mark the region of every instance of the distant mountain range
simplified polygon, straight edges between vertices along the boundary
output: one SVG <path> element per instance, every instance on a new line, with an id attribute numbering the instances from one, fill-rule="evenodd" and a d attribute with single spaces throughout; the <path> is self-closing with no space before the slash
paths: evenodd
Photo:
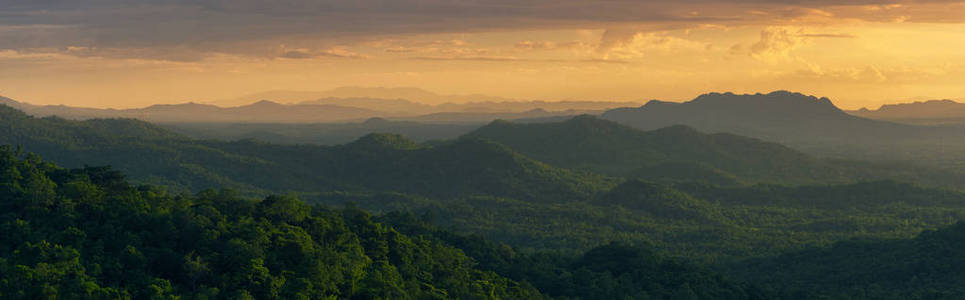
<path id="1" fill-rule="evenodd" d="M 498 102 L 513 101 L 512 99 L 478 94 L 464 95 L 442 95 L 418 88 L 412 87 L 365 87 L 347 86 L 324 91 L 299 91 L 277 90 L 251 94 L 231 99 L 217 100 L 209 103 L 221 106 L 236 106 L 264 99 L 269 99 L 285 103 L 295 103 L 309 101 L 322 98 L 365 98 L 394 100 L 399 99 L 405 99 L 424 104 L 435 105 L 447 103 L 490 102 Z"/>
<path id="2" fill-rule="evenodd" d="M 839 109 L 827 98 L 822 98 L 784 91 L 778 91 L 766 94 L 740 95 L 729 93 L 711 93 L 702 95 L 688 102 L 678 103 L 653 100 L 638 108 L 621 108 L 608 111 L 603 114 L 603 118 L 647 130 L 674 125 L 688 125 L 707 132 L 726 132 L 778 141 L 785 141 L 803 139 L 850 139 L 860 136 L 866 138 L 880 138 L 915 131 L 915 127 L 866 119 L 850 115 Z"/>
<path id="3" fill-rule="evenodd" d="M 283 104 L 275 101 L 257 100 L 244 105 L 228 107 L 197 103 L 162 104 L 132 109 L 103 109 L 74 107 L 59 105 L 33 105 L 0 96 L 0 103 L 13 107 L 35 116 L 57 116 L 68 119 L 80 120 L 98 118 L 134 118 L 152 122 L 171 123 L 322 123 L 360 121 L 375 117 L 399 120 L 454 123 L 483 123 L 498 119 L 538 118 L 589 113 L 601 113 L 607 109 L 639 105 L 633 102 L 567 101 L 552 102 L 546 101 L 504 101 L 500 98 L 486 98 L 500 101 L 456 103 L 433 105 L 402 99 L 362 98 L 322 98 L 290 104 Z"/>
<path id="4" fill-rule="evenodd" d="M 641 106 L 604 109 L 609 106 L 632 105 L 619 102 L 501 102 L 430 105 L 401 99 L 351 98 L 325 98 L 294 104 L 261 101 L 248 105 L 226 108 L 204 104 L 191 103 L 122 110 L 76 108 L 61 106 L 36 106 L 4 98 L 0 101 L 34 116 L 55 115 L 70 119 L 109 118 L 134 118 L 166 124 L 189 136 L 222 139 L 253 138 L 275 142 L 324 144 L 343 143 L 373 132 L 391 132 L 409 135 L 419 141 L 453 138 L 497 119 L 511 120 L 521 123 L 558 122 L 580 114 L 600 114 L 600 118 L 644 130 L 652 130 L 679 125 L 685 125 L 704 133 L 728 133 L 776 142 L 812 155 L 847 159 L 911 161 L 946 168 L 965 168 L 965 130 L 957 126 L 925 126 L 870 119 L 850 114 L 836 107 L 829 99 L 782 91 L 765 94 L 710 93 L 682 103 L 653 100 Z M 224 124 L 276 124 L 269 126 L 224 126 Z M 313 123 L 341 123 L 321 126 Z M 566 110 L 548 110 L 540 107 L 547 107 Z M 374 117 L 376 122 L 363 122 Z M 697 167 L 694 172 L 707 171 Z M 426 114 L 416 114 L 424 109 Z"/>
<path id="5" fill-rule="evenodd" d="M 242 106 L 225 108 L 212 105 L 195 103 L 173 104 L 162 104 L 136 109 L 107 109 L 79 108 L 59 105 L 55 106 L 39 106 L 20 102 L 7 98 L 1 98 L 0 103 L 23 111 L 28 114 L 41 117 L 48 116 L 57 116 L 62 118 L 79 120 L 99 118 L 130 118 L 153 122 L 198 122 L 213 123 L 236 122 L 292 123 L 333 122 L 365 119 L 382 113 L 381 112 L 360 108 L 332 105 L 308 104 L 287 105 L 265 100 Z"/>
<path id="6" fill-rule="evenodd" d="M 848 111 L 850 114 L 871 119 L 885 120 L 897 122 L 916 124 L 961 124 L 965 123 L 965 103 L 962 103 L 947 99 L 945 100 L 939 100 L 919 101 L 911 103 L 892 104 L 882 105 L 877 110 L 872 110 L 865 108 L 858 110 Z"/>
<path id="7" fill-rule="evenodd" d="M 641 107 L 613 109 L 602 114 L 602 118 L 645 130 L 650 130 L 675 125 L 687 125 L 704 132 L 724 132 L 774 141 L 811 154 L 852 159 L 871 160 L 895 160 L 914 161 L 949 167 L 962 165 L 964 156 L 956 154 L 965 150 L 965 130 L 952 126 L 918 126 L 865 118 L 848 114 L 835 106 L 828 98 L 822 98 L 784 91 L 778 91 L 766 94 L 751 94 L 713 93 L 702 95 L 690 101 L 681 103 L 651 101 Z"/>
<path id="8" fill-rule="evenodd" d="M 436 140 L 446 140 L 456 138 L 485 124 L 486 123 L 463 123 L 455 124 L 389 120 L 382 118 L 371 118 L 361 122 L 292 124 L 256 123 L 166 123 L 160 125 L 175 132 L 194 138 L 229 141 L 248 139 L 280 144 L 301 144 L 334 145 L 348 143 L 368 134 L 373 133 L 386 133 L 399 134 L 418 142 L 424 142 Z"/>

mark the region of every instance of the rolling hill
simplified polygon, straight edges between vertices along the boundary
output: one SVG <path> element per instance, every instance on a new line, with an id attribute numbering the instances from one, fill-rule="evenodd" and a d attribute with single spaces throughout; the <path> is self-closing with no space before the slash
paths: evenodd
<path id="1" fill-rule="evenodd" d="M 8 146 L 0 146 L 0 224 L 5 233 L 0 236 L 0 297 L 7 299 L 127 299 L 144 298 L 175 299 L 182 298 L 227 299 L 390 298 L 543 299 L 535 288 L 477 268 L 474 261 L 457 248 L 416 236 L 407 236 L 383 224 L 374 222 L 369 214 L 356 209 L 334 210 L 320 206 L 312 207 L 291 196 L 269 196 L 257 201 L 246 199 L 228 191 L 173 195 L 158 187 L 133 185 L 125 181 L 123 174 L 98 168 L 62 169 L 35 156 L 23 157 Z"/>
<path id="2" fill-rule="evenodd" d="M 796 206 L 777 202 L 741 202 L 707 195 L 730 195 L 727 189 L 712 185 L 700 185 L 701 189 L 609 177 L 551 166 L 489 139 L 467 137 L 426 146 L 392 134 L 371 134 L 351 143 L 336 146 L 280 145 L 248 140 L 232 142 L 192 140 L 138 120 L 103 120 L 73 121 L 57 118 L 36 118 L 5 106 L 0 109 L 0 142 L 22 146 L 25 151 L 37 153 L 67 167 L 77 167 L 110 165 L 126 173 L 134 183 L 161 183 L 173 194 L 216 188 L 235 189 L 249 196 L 293 192 L 311 203 L 342 205 L 349 203 L 376 211 L 400 210 L 436 216 L 442 226 L 532 250 L 586 251 L 608 240 L 651 243 L 657 252 L 709 261 L 767 255 L 829 243 L 851 237 L 907 237 L 921 230 L 945 225 L 965 214 L 962 203 L 951 201 L 926 202 L 916 200 L 940 194 L 928 189 L 898 187 L 887 191 L 896 198 L 883 205 L 865 205 L 879 200 L 879 195 L 845 187 L 819 185 L 805 193 L 781 193 L 779 189 L 751 190 L 752 200 L 785 197 L 787 201 L 817 199 L 831 203 L 848 202 L 861 203 L 862 209 Z M 85 169 L 101 173 L 102 168 L 90 167 Z"/>
<path id="3" fill-rule="evenodd" d="M 652 180 L 696 180 L 724 184 L 742 182 L 827 182 L 840 178 L 834 173 L 836 169 L 828 164 L 782 145 L 725 133 L 705 134 L 687 126 L 677 125 L 649 131 L 643 131 L 610 121 L 587 115 L 582 115 L 562 122 L 540 123 L 516 123 L 505 121 L 497 121 L 469 133 L 467 137 L 486 138 L 509 146 L 531 157 L 554 165 L 578 169 L 585 169 L 617 176 L 646 178 Z"/>
<path id="4" fill-rule="evenodd" d="M 266 142 L 281 144 L 301 144 L 334 145 L 348 143 L 368 134 L 373 133 L 388 133 L 402 135 L 419 142 L 454 139 L 483 125 L 483 123 L 451 124 L 441 123 L 427 123 L 411 121 L 391 120 L 380 118 L 371 118 L 361 122 L 293 124 L 253 123 L 166 123 L 157 125 L 192 138 L 230 141 L 246 139 L 253 139 Z"/>
<path id="5" fill-rule="evenodd" d="M 84 121 L 74 121 L 51 117 L 35 118 L 5 106 L 0 106 L 0 139 L 5 144 L 21 145 L 27 151 L 34 152 L 69 167 L 79 167 L 85 164 L 113 166 L 141 182 L 154 182 L 194 190 L 215 187 L 228 187 L 249 191 L 297 192 L 312 193 L 335 190 L 351 191 L 370 190 L 396 191 L 435 196 L 453 196 L 465 194 L 482 194 L 551 201 L 585 197 L 595 192 L 598 183 L 605 187 L 609 180 L 600 176 L 568 171 L 537 162 L 495 143 L 471 139 L 461 139 L 432 147 L 425 147 L 396 135 L 370 134 L 352 143 L 338 146 L 279 145 L 250 141 L 225 142 L 192 140 L 145 122 L 126 119 L 100 119 Z"/>

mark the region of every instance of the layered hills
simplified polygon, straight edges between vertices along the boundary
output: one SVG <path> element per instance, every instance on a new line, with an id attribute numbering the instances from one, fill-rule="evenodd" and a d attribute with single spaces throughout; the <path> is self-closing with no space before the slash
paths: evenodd
<path id="1" fill-rule="evenodd" d="M 34 116 L 57 116 L 63 118 L 79 120 L 98 118 L 133 118 L 151 122 L 170 123 L 196 123 L 213 124 L 236 123 L 266 123 L 289 124 L 347 122 L 358 121 L 377 117 L 405 121 L 414 121 L 434 123 L 483 123 L 501 118 L 508 119 L 537 118 L 586 113 L 599 113 L 610 108 L 638 105 L 633 102 L 578 101 L 521 101 L 489 97 L 475 102 L 449 102 L 433 104 L 399 98 L 357 97 L 324 97 L 301 101 L 283 103 L 262 98 L 230 106 L 221 106 L 191 102 L 179 104 L 160 104 L 142 108 L 116 109 L 85 108 L 60 105 L 35 105 L 0 96 L 0 104 L 14 107 Z"/>
<path id="2" fill-rule="evenodd" d="M 470 136 L 426 145 L 391 134 L 373 134 L 343 145 L 331 146 L 269 144 L 252 140 L 229 142 L 190 139 L 138 120 L 102 120 L 74 121 L 57 118 L 36 118 L 10 108 L 0 110 L 0 140 L 70 167 L 110 165 L 128 174 L 133 182 L 163 184 L 174 194 L 213 188 L 231 188 L 250 196 L 293 192 L 309 202 L 336 205 L 350 203 L 375 211 L 400 210 L 435 216 L 442 226 L 532 250 L 551 249 L 582 252 L 610 239 L 634 243 L 651 243 L 656 252 L 710 261 L 768 255 L 853 237 L 909 237 L 921 230 L 946 225 L 965 213 L 960 193 L 901 184 L 887 189 L 888 199 L 875 192 L 888 184 L 831 185 L 825 180 L 800 191 L 750 186 L 762 177 L 733 175 L 762 166 L 790 162 L 806 164 L 813 160 L 781 146 L 747 138 L 707 135 L 680 126 L 650 134 L 585 116 L 564 123 L 535 125 L 566 128 L 575 134 L 595 132 L 604 140 L 611 138 L 598 128 L 624 133 L 634 147 L 673 158 L 674 164 L 705 164 L 713 167 L 698 169 L 737 177 L 730 188 L 694 175 L 708 172 L 681 172 L 661 164 L 648 170 L 659 180 L 659 174 L 678 174 L 674 181 L 649 182 L 632 173 L 626 176 L 598 175 L 591 168 L 569 169 L 542 161 L 534 155 L 521 151 L 488 138 Z M 737 160 L 749 166 L 740 169 L 727 164 L 728 154 L 754 150 L 759 160 Z M 592 160 L 598 156 L 579 152 L 563 152 L 578 160 L 613 167 L 620 161 Z M 944 193 L 950 195 L 941 201 L 918 201 Z M 680 141 L 681 149 L 664 148 L 667 141 Z M 787 204 L 810 201 L 825 203 L 817 206 Z M 636 156 L 615 156 L 631 164 Z M 876 175 L 886 178 L 893 174 L 887 172 Z M 762 170 L 778 173 L 779 168 Z"/>
<path id="3" fill-rule="evenodd" d="M 965 131 L 953 126 L 918 126 L 864 118 L 846 113 L 835 106 L 829 99 L 782 91 L 765 94 L 752 94 L 713 93 L 702 95 L 690 101 L 681 103 L 652 101 L 640 107 L 615 109 L 602 113 L 602 118 L 641 129 L 650 130 L 675 125 L 687 125 L 705 132 L 725 132 L 777 142 L 808 153 L 826 157 L 887 161 L 910 161 L 935 167 L 960 167 L 963 156 L 959 155 L 965 147 Z"/>
<path id="4" fill-rule="evenodd" d="M 269 144 L 253 141 L 224 142 L 192 140 L 142 121 L 126 119 L 104 119 L 77 121 L 54 118 L 35 118 L 3 105 L 0 109 L 0 135 L 5 143 L 19 145 L 69 167 L 78 167 L 84 164 L 111 165 L 130 174 L 134 179 L 153 181 L 194 190 L 222 186 L 246 190 L 314 192 L 332 190 L 389 190 L 431 195 L 455 195 L 475 192 L 532 199 L 537 198 L 549 200 L 556 196 L 567 197 L 592 193 L 594 184 L 606 182 L 602 177 L 572 172 L 529 159 L 504 146 L 480 140 L 461 139 L 433 147 L 422 147 L 398 135 L 371 134 L 342 146 L 290 146 Z"/>
<path id="5" fill-rule="evenodd" d="M 691 180 L 696 179 L 686 175 L 706 175 L 709 181 L 721 183 L 740 178 L 755 182 L 770 180 L 779 181 L 813 181 L 820 177 L 827 179 L 827 166 L 818 160 L 782 145 L 725 133 L 709 134 L 702 133 L 689 126 L 678 125 L 647 131 L 643 131 L 588 115 L 584 115 L 560 122 L 536 123 L 517 123 L 505 121 L 497 121 L 467 134 L 467 137 L 486 138 L 506 145 L 531 157 L 554 165 L 578 169 L 585 169 L 616 176 L 644 177 L 652 180 L 671 179 L 678 175 Z"/>

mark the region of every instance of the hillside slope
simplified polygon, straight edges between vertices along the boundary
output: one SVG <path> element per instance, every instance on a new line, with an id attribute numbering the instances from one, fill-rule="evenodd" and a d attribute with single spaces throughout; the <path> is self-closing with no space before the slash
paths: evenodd
<path id="1" fill-rule="evenodd" d="M 343 146 L 296 146 L 267 144 L 253 141 L 224 142 L 191 140 L 142 121 L 117 119 L 107 120 L 72 121 L 56 118 L 35 118 L 5 106 L 0 108 L 0 138 L 5 144 L 22 145 L 25 150 L 37 153 L 65 166 L 78 167 L 85 164 L 110 165 L 130 174 L 136 181 L 161 183 L 191 190 L 216 187 L 229 187 L 249 191 L 297 192 L 314 193 L 333 190 L 352 191 L 366 190 L 399 191 L 432 196 L 452 196 L 468 194 L 481 194 L 550 201 L 587 197 L 601 187 L 607 186 L 609 180 L 599 176 L 568 171 L 535 161 L 497 144 L 469 139 L 464 139 L 433 147 L 423 147 L 396 135 L 373 134 Z"/>
<path id="2" fill-rule="evenodd" d="M 0 147 L 0 227 L 4 232 L 0 237 L 0 299 L 133 299 L 145 298 L 164 299 L 193 298 L 212 299 L 407 298 L 540 299 L 539 292 L 531 287 L 473 267 L 475 263 L 461 251 L 448 245 L 402 234 L 391 228 L 373 221 L 367 213 L 350 209 L 340 211 L 310 206 L 293 197 L 270 196 L 261 201 L 249 201 L 229 192 L 208 191 L 197 195 L 168 195 L 158 187 L 129 185 L 119 173 L 97 168 L 64 170 L 33 156 L 21 158 L 9 147 Z"/>
<path id="3" fill-rule="evenodd" d="M 645 178 L 651 180 L 692 180 L 723 184 L 735 184 L 741 182 L 801 183 L 846 181 L 855 179 L 843 175 L 839 168 L 779 144 L 725 133 L 705 134 L 687 126 L 677 125 L 649 131 L 643 131 L 613 122 L 586 115 L 582 115 L 563 122 L 541 123 L 517 123 L 498 121 L 469 133 L 467 137 L 486 138 L 509 146 L 531 157 L 551 164 L 570 168 L 590 170 L 618 176 Z"/>
<path id="4" fill-rule="evenodd" d="M 946 228 L 924 232 L 914 239 L 902 240 L 859 240 L 840 242 L 829 248 L 811 250 L 787 254 L 772 258 L 753 260 L 737 267 L 736 273 L 744 278 L 761 282 L 776 290 L 782 290 L 786 295 L 802 299 L 809 298 L 820 299 L 833 298 L 866 299 L 961 299 L 965 294 L 965 261 L 965 221 Z"/>

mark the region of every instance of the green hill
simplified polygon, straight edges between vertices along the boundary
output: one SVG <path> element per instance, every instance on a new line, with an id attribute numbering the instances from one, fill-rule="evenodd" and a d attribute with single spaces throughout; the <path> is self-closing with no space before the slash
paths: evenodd
<path id="1" fill-rule="evenodd" d="M 413 298 L 428 299 L 457 298 L 491 299 L 540 298 L 539 292 L 531 287 L 473 267 L 475 263 L 460 250 L 438 242 L 404 235 L 389 227 L 373 221 L 369 215 L 356 209 L 336 210 L 310 206 L 291 196 L 270 196 L 261 201 L 249 201 L 229 192 L 206 191 L 193 196 L 173 196 L 156 187 L 129 185 L 119 173 L 97 168 L 66 170 L 42 161 L 34 155 L 21 159 L 10 147 L 1 147 L 0 152 L 0 240 L 0 299 L 116 299 L 120 298 L 153 299 L 242 299 Z"/>
<path id="2" fill-rule="evenodd" d="M 269 196 L 260 201 L 247 200 L 228 190 L 173 196 L 159 187 L 128 184 L 121 173 L 105 168 L 62 169 L 33 155 L 23 156 L 5 145 L 0 148 L 0 242 L 0 298 L 9 299 L 66 298 L 217 299 L 544 299 L 544 296 L 589 299 L 640 298 L 673 299 L 692 297 L 723 299 L 765 299 L 763 292 L 754 286 L 732 281 L 705 267 L 656 254 L 647 247 L 618 243 L 605 244 L 578 255 L 555 252 L 523 253 L 507 245 L 445 231 L 408 213 L 393 213 L 374 217 L 357 208 L 333 209 L 305 204 L 292 196 Z"/>
<path id="3" fill-rule="evenodd" d="M 610 185 L 609 180 L 600 176 L 563 170 L 529 159 L 503 146 L 479 140 L 463 139 L 433 147 L 425 147 L 396 135 L 372 134 L 343 146 L 275 145 L 246 140 L 234 142 L 200 141 L 185 138 L 144 122 L 133 120 L 104 120 L 72 121 L 56 118 L 35 118 L 6 107 L 0 107 L 0 139 L 3 143 L 23 146 L 26 150 L 37 153 L 67 167 L 80 167 L 84 165 L 110 165 L 129 174 L 134 181 L 164 184 L 194 191 L 214 187 L 228 187 L 256 194 L 271 192 L 297 192 L 310 194 L 335 190 L 348 191 L 397 191 L 432 196 L 448 197 L 471 194 L 482 194 L 543 201 L 560 201 L 586 197 Z"/>
<path id="4" fill-rule="evenodd" d="M 774 290 L 778 290 L 790 297 L 798 299 L 846 299 L 960 299 L 965 296 L 965 244 L 965 221 L 946 228 L 924 232 L 914 239 L 900 240 L 855 240 L 836 243 L 831 247 L 791 253 L 771 258 L 752 260 L 736 267 L 736 273 L 746 278 L 764 283 Z"/>
<path id="5" fill-rule="evenodd" d="M 617 176 L 641 177 L 653 180 L 671 179 L 698 180 L 719 183 L 727 183 L 735 179 L 752 182 L 812 182 L 825 180 L 830 168 L 820 161 L 781 145 L 729 134 L 704 134 L 685 126 L 673 126 L 650 131 L 643 131 L 587 115 L 583 115 L 563 122 L 545 123 L 513 123 L 505 121 L 497 121 L 466 135 L 470 137 L 487 138 L 506 145 L 531 157 L 551 164 L 570 168 L 591 170 Z"/>

